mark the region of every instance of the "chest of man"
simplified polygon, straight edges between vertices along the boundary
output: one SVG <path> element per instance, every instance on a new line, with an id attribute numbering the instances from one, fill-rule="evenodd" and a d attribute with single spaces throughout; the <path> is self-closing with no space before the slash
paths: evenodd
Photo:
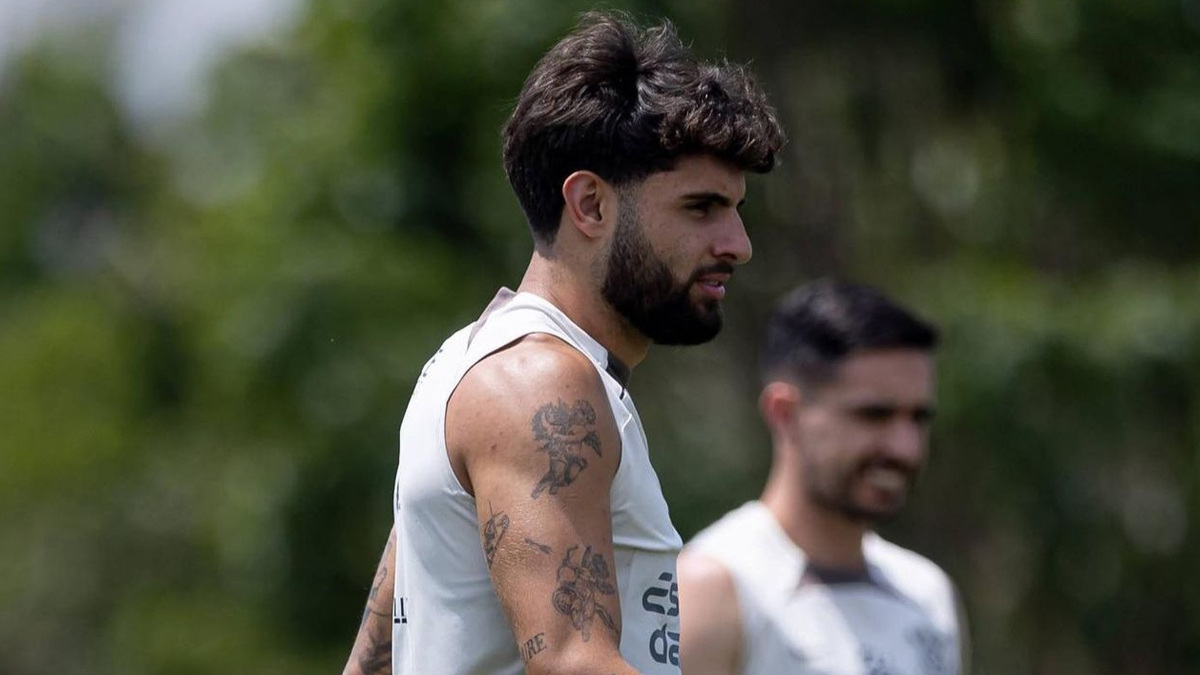
<path id="1" fill-rule="evenodd" d="M 756 645 L 764 652 L 760 672 L 790 673 L 796 675 L 956 675 L 958 667 L 954 654 L 953 637 L 938 628 L 919 607 L 905 598 L 868 582 L 827 585 L 806 585 L 784 603 L 776 606 L 768 622 L 760 628 L 768 635 L 749 636 L 748 647 L 754 651 Z"/>

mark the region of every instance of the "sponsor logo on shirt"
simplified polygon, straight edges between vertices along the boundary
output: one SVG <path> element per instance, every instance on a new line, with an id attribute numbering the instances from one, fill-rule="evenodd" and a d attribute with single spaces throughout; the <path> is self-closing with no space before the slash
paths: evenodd
<path id="1" fill-rule="evenodd" d="M 678 617 L 678 587 L 673 574 L 664 571 L 658 578 L 659 584 L 653 585 L 646 589 L 642 596 L 642 607 L 644 611 L 669 617 Z M 648 645 L 650 654 L 655 662 L 679 666 L 679 631 L 669 630 L 669 626 L 677 626 L 677 622 L 663 621 L 660 628 L 651 633 Z"/>
<path id="2" fill-rule="evenodd" d="M 394 598 L 393 601 L 393 621 L 394 625 L 400 625 L 409 623 L 406 613 L 406 602 L 407 598 L 401 596 L 398 600 Z"/>

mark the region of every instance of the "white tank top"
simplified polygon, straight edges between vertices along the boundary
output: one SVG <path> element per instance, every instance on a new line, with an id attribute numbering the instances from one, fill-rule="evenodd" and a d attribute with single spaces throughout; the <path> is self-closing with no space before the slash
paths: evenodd
<path id="1" fill-rule="evenodd" d="M 619 650 L 626 661 L 647 675 L 678 675 L 678 619 L 676 559 L 682 543 L 670 520 L 657 476 L 651 465 L 642 424 L 625 385 L 612 374 L 624 368 L 610 361 L 608 351 L 541 296 L 502 290 L 481 318 L 450 337 L 423 368 L 401 425 L 399 463 L 395 487 L 394 514 L 397 541 L 393 627 L 393 664 L 397 675 L 516 675 L 524 671 L 516 640 L 491 585 L 478 527 L 475 499 L 463 489 L 452 470 L 444 439 L 445 411 L 449 397 L 470 366 L 522 336 L 535 333 L 553 335 L 587 355 L 601 376 L 621 439 L 621 459 L 610 490 L 615 571 L 620 602 L 622 630 Z"/>
<path id="2" fill-rule="evenodd" d="M 722 563 L 730 572 L 737 592 L 743 635 L 741 675 L 957 675 L 960 671 L 960 638 L 954 590 L 947 576 L 934 563 L 919 555 L 892 544 L 872 533 L 863 540 L 868 573 L 860 578 L 824 579 L 806 568 L 806 558 L 762 503 L 753 501 L 733 511 L 697 535 L 687 548 Z"/>

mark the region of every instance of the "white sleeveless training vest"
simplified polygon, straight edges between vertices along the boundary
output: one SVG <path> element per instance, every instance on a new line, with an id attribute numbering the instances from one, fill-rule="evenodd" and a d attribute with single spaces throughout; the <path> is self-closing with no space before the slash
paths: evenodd
<path id="1" fill-rule="evenodd" d="M 657 476 L 650 463 L 646 439 L 632 399 L 616 376 L 624 367 L 610 361 L 608 351 L 541 296 L 502 289 L 483 316 L 447 339 L 422 370 L 401 425 L 399 460 L 394 499 L 396 554 L 393 626 L 393 665 L 397 675 L 516 675 L 524 671 L 516 640 L 491 585 L 477 521 L 475 500 L 462 488 L 451 467 L 445 443 L 445 409 L 450 396 L 466 372 L 480 360 L 526 334 L 553 334 L 589 357 L 601 376 L 621 437 L 621 459 L 610 490 L 615 573 L 620 601 L 622 630 L 620 652 L 629 663 L 647 675 L 678 675 L 678 615 L 676 559 L 682 543 L 670 520 Z"/>
<path id="2" fill-rule="evenodd" d="M 868 575 L 854 579 L 820 579 L 806 569 L 806 558 L 762 503 L 754 500 L 733 511 L 693 538 L 687 549 L 722 563 L 730 572 L 736 588 L 743 632 L 741 675 L 960 675 L 960 635 L 955 594 L 947 575 L 927 558 L 892 544 L 870 532 L 863 541 Z"/>

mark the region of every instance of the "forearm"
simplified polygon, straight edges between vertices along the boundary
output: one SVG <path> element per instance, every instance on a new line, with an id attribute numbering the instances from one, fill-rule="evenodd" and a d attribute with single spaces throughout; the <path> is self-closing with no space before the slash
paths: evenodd
<path id="1" fill-rule="evenodd" d="M 395 533 L 394 528 L 390 534 L 378 566 L 374 581 L 367 600 L 358 632 L 348 661 L 342 675 L 390 675 L 392 671 L 392 608 L 394 589 L 394 561 Z"/>

